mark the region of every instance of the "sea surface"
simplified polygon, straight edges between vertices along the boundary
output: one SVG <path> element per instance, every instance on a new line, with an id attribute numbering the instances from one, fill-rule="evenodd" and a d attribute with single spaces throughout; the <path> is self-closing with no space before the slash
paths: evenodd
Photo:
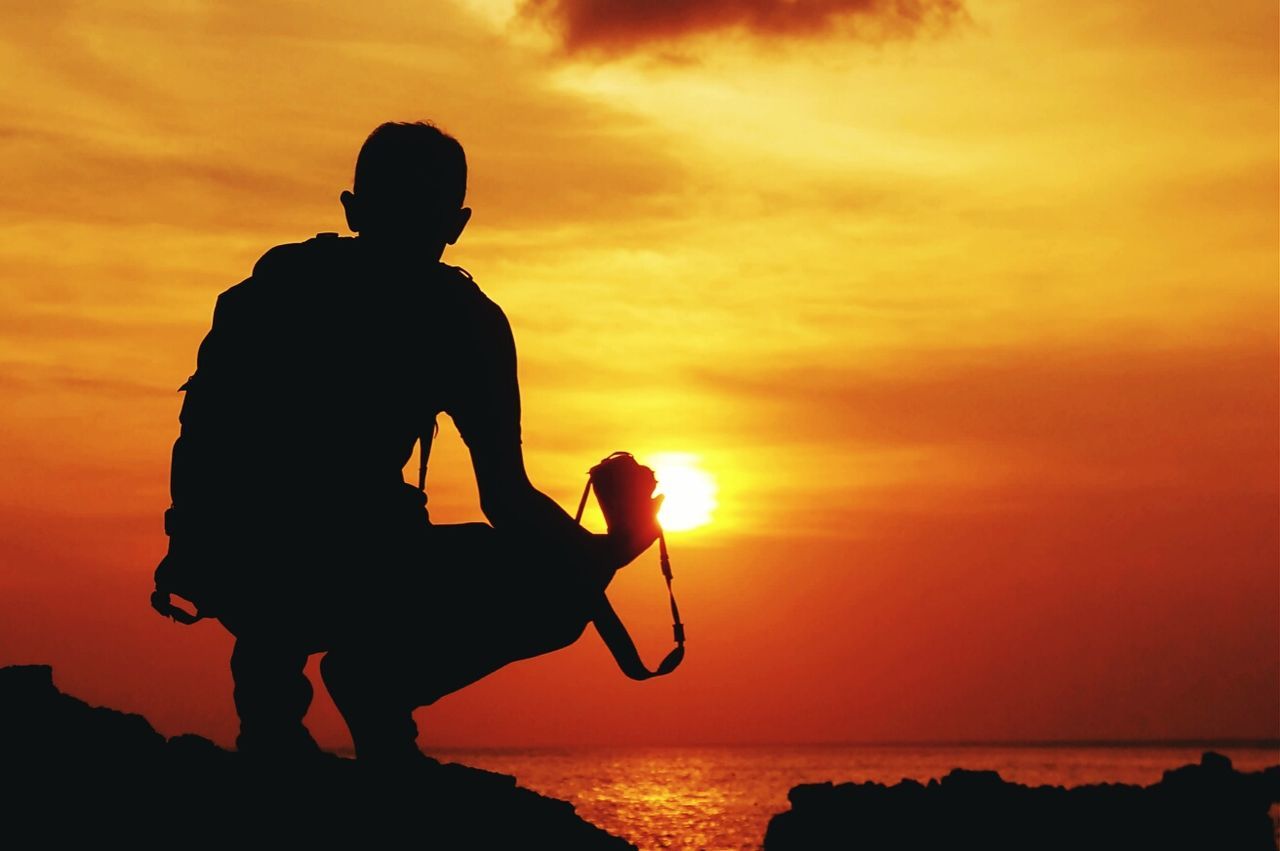
<path id="1" fill-rule="evenodd" d="M 1238 770 L 1253 771 L 1280 763 L 1280 747 L 1208 745 L 1075 746 L 863 746 L 859 745 L 494 749 L 490 750 L 428 749 L 441 762 L 456 762 L 516 776 L 521 786 L 573 803 L 580 816 L 644 848 L 718 851 L 760 849 L 770 816 L 788 809 L 787 791 L 798 783 L 835 781 L 896 783 L 906 777 L 923 782 L 946 775 L 953 768 L 996 770 L 1004 779 L 1029 785 L 1073 786 L 1105 782 L 1148 785 L 1159 781 L 1165 770 L 1200 761 L 1201 753 L 1211 749 L 1230 757 Z M 1272 818 L 1280 818 L 1280 808 L 1272 808 Z"/>

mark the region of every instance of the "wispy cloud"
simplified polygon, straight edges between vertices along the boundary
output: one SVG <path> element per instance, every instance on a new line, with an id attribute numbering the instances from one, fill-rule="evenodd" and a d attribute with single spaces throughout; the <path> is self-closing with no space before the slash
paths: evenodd
<path id="1" fill-rule="evenodd" d="M 703 33 L 733 30 L 761 37 L 810 36 L 846 29 L 867 38 L 909 36 L 930 25 L 947 24 L 964 13 L 962 0 L 782 0 L 668 0 L 646 3 L 620 3 L 609 0 L 526 0 L 520 11 L 527 18 L 543 21 L 558 33 L 567 52 L 621 53 L 656 42 L 666 42 Z"/>

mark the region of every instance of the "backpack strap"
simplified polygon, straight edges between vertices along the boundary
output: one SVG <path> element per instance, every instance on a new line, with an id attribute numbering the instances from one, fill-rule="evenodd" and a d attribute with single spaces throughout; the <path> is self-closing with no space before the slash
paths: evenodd
<path id="1" fill-rule="evenodd" d="M 673 622 L 673 632 L 676 645 L 653 671 L 648 669 L 641 658 L 634 641 L 614 609 L 606 594 L 602 592 L 595 605 L 592 620 L 599 635 L 610 651 L 619 667 L 625 675 L 634 680 L 644 680 L 669 674 L 680 665 L 684 657 L 685 632 L 672 589 L 672 573 L 664 534 L 659 528 L 660 560 L 661 568 L 666 582 Z M 594 480 L 589 477 L 578 507 L 574 521 L 580 522 Z"/>
<path id="2" fill-rule="evenodd" d="M 153 576 L 155 587 L 150 599 L 151 607 L 160 614 L 184 625 L 190 625 L 209 616 L 194 605 L 194 613 L 172 603 L 172 598 L 175 593 L 171 588 L 174 575 L 182 569 L 182 561 L 176 557 L 172 542 L 173 536 L 177 532 L 179 523 L 177 509 L 171 504 L 164 513 L 164 532 L 171 540 L 169 550 L 156 567 Z"/>
<path id="3" fill-rule="evenodd" d="M 432 417 L 432 429 L 423 431 L 419 438 L 420 454 L 418 476 L 418 487 L 425 492 L 425 484 L 428 460 L 434 436 L 438 433 L 438 415 Z"/>

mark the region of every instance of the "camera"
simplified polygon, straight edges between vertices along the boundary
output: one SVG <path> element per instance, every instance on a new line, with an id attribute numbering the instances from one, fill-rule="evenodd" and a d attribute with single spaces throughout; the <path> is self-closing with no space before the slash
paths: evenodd
<path id="1" fill-rule="evenodd" d="M 590 484 L 594 488 L 601 510 L 610 532 L 641 529 L 657 524 L 656 509 L 652 494 L 657 485 L 656 473 L 649 467 L 638 463 L 629 452 L 614 452 L 589 470 Z"/>

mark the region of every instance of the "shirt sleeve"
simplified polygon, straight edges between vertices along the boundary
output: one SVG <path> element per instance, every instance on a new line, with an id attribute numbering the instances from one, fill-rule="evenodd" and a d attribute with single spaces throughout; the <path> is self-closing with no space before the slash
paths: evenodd
<path id="1" fill-rule="evenodd" d="M 475 330 L 463 352 L 460 373 L 454 389 L 452 403 L 444 409 L 453 420 L 462 438 L 472 452 L 485 452 L 492 449 L 509 449 L 521 443 L 520 404 L 515 343 L 510 323 L 502 309 L 495 303 L 486 300 Z"/>

